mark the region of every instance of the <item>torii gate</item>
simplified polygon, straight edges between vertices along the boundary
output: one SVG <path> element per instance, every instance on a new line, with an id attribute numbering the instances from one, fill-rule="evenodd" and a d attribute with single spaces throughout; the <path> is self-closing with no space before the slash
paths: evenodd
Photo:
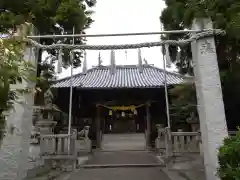
<path id="1" fill-rule="evenodd" d="M 224 138 L 228 136 L 225 115 L 221 86 L 218 67 L 215 43 L 214 42 L 213 32 L 211 35 L 206 37 L 204 36 L 200 39 L 185 40 L 184 43 L 191 43 L 194 65 L 195 82 L 196 86 L 198 103 L 198 108 L 204 152 L 204 161 L 207 180 L 215 180 L 220 179 L 216 176 L 216 172 L 218 165 L 217 154 L 219 146 L 222 144 Z M 30 128 L 32 121 L 32 108 L 30 107 L 33 103 L 33 96 L 30 94 L 23 97 L 22 98 L 28 106 L 21 107 L 23 106 L 16 105 L 16 110 L 8 119 L 8 124 L 11 122 L 16 122 L 16 116 L 18 121 L 16 125 L 20 133 L 13 135 L 7 134 L 3 140 L 0 152 L 1 161 L 0 162 L 0 180 L 22 180 L 26 175 L 28 160 L 27 158 L 30 141 Z M 202 29 L 207 28 L 212 29 L 212 22 L 208 19 L 199 19 L 193 21 L 192 30 L 186 31 L 167 31 L 155 33 L 156 34 L 171 33 L 183 33 L 188 32 L 195 33 L 193 36 L 202 31 Z M 123 47 L 113 46 L 106 46 L 105 49 L 113 47 L 118 47 L 118 49 L 126 49 L 126 47 L 130 49 L 141 47 L 159 46 L 168 43 L 177 44 L 177 42 L 171 41 L 140 44 L 139 47 L 135 44 Z M 25 52 L 25 59 L 27 60 L 31 59 L 32 63 L 37 63 L 37 56 L 34 52 L 34 47 L 28 47 Z M 93 51 L 101 47 L 83 45 L 74 48 L 84 49 L 91 48 Z M 137 33 L 133 35 L 143 35 L 154 34 L 154 33 Z M 33 45 L 37 45 L 37 42 L 30 41 Z M 14 157 L 15 161 L 13 162 L 10 160 Z M 70 35 L 65 35 L 63 36 L 74 37 Z M 105 35 L 95 35 L 96 37 Z"/>

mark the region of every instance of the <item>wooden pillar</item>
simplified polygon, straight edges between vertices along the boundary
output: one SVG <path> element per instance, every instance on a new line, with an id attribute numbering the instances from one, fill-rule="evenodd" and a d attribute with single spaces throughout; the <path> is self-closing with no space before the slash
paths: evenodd
<path id="1" fill-rule="evenodd" d="M 150 108 L 150 103 L 146 103 L 146 107 L 145 105 L 146 109 L 146 120 L 147 130 L 146 143 L 147 147 L 149 147 L 151 142 L 150 138 L 151 130 L 151 123 Z"/>
<path id="2" fill-rule="evenodd" d="M 101 132 L 101 127 L 100 112 L 100 108 L 101 108 L 98 104 L 96 107 L 97 112 L 96 115 L 96 121 L 95 119 L 96 123 L 95 121 L 96 125 L 96 146 L 97 148 L 101 148 L 101 135 L 100 130 Z"/>

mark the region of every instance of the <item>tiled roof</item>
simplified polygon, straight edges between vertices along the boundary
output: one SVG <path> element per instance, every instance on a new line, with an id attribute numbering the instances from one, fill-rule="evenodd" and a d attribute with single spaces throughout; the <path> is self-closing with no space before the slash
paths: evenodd
<path id="1" fill-rule="evenodd" d="M 164 70 L 154 67 L 150 65 L 143 65 L 142 69 L 140 70 L 139 66 L 133 65 L 126 65 L 122 66 L 116 66 L 113 74 L 111 70 L 111 66 L 102 66 L 93 68 L 88 70 L 85 74 L 81 73 L 73 76 L 73 87 L 98 89 L 103 88 L 155 88 L 164 86 Z M 167 83 L 172 85 L 176 84 L 180 84 L 184 82 L 184 76 L 175 73 L 167 72 Z M 62 88 L 70 86 L 70 77 L 68 77 L 63 79 L 53 82 L 52 87 L 55 88 Z"/>

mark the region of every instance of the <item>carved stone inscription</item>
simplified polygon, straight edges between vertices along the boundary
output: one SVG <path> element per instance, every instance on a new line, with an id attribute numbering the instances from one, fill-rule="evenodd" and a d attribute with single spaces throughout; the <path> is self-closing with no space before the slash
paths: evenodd
<path id="1" fill-rule="evenodd" d="M 200 50 L 201 54 L 212 53 L 216 53 L 215 48 L 213 46 L 213 42 L 214 44 L 213 40 L 205 40 L 203 41 L 205 42 L 201 43 L 201 47 Z"/>

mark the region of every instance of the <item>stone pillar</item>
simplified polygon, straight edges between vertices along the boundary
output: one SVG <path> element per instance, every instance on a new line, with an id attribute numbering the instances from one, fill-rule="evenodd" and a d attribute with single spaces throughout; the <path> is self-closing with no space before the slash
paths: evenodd
<path id="1" fill-rule="evenodd" d="M 2 140 L 2 144 L 0 148 L 0 180 L 20 180 L 25 179 L 28 168 L 29 168 L 28 159 L 30 143 L 30 137 L 32 126 L 33 105 L 34 101 L 34 96 L 33 92 L 29 92 L 18 98 L 21 103 L 14 103 L 14 109 L 9 115 L 6 120 L 6 133 L 4 139 Z M 23 58 L 27 61 L 29 61 L 35 65 L 37 64 L 37 50 L 31 47 L 27 47 L 24 54 Z M 22 84 L 18 84 L 10 87 L 13 89 L 18 89 L 33 88 L 36 84 L 28 82 L 23 82 Z"/>
<path id="2" fill-rule="evenodd" d="M 151 143 L 151 137 L 150 139 L 151 129 L 151 124 L 150 109 L 150 103 L 147 103 L 146 106 L 146 119 L 147 123 L 146 121 L 147 127 L 147 133 L 146 142 L 147 148 L 150 147 Z"/>
<path id="3" fill-rule="evenodd" d="M 202 138 L 204 155 L 204 160 L 206 175 L 207 180 L 215 180 L 219 179 L 216 175 L 218 165 L 218 161 L 217 157 L 218 149 L 222 144 L 224 138 L 228 136 L 225 117 L 225 113 L 223 101 L 222 96 L 222 92 L 219 73 L 214 36 L 200 39 L 196 41 L 191 43 L 193 57 L 194 67 L 195 81 L 198 104 L 198 110 L 200 121 L 200 126 Z M 199 20 L 194 20 L 192 28 L 198 30 L 203 29 L 209 29 L 213 28 L 211 20 L 207 19 L 197 19 Z"/>
<path id="4" fill-rule="evenodd" d="M 172 139 L 171 130 L 168 126 L 166 129 L 165 127 L 164 137 L 165 147 L 166 149 L 165 154 L 165 158 L 169 158 L 173 156 L 173 148 Z"/>
<path id="5" fill-rule="evenodd" d="M 97 105 L 96 108 L 97 108 L 96 119 L 96 137 L 97 135 L 96 140 L 96 146 L 97 148 L 101 148 L 101 131 L 100 133 L 101 129 L 100 112 L 100 109 L 101 107 Z"/>
<path id="6" fill-rule="evenodd" d="M 165 129 L 163 124 L 157 124 L 156 126 L 158 134 L 158 136 L 156 140 L 156 146 L 157 150 L 164 149 L 165 147 L 164 141 L 164 137 Z"/>

